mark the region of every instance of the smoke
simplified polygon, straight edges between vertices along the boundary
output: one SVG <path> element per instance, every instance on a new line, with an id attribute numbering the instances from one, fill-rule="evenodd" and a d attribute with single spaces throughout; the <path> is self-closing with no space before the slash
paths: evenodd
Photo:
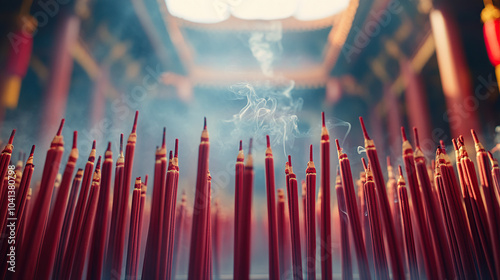
<path id="1" fill-rule="evenodd" d="M 271 22 L 263 26 L 266 31 L 256 32 L 252 32 L 248 41 L 250 49 L 253 55 L 260 65 L 260 67 L 264 75 L 268 77 L 273 77 L 273 63 L 282 51 L 282 46 L 281 42 L 282 36 L 282 27 L 280 22 Z"/>

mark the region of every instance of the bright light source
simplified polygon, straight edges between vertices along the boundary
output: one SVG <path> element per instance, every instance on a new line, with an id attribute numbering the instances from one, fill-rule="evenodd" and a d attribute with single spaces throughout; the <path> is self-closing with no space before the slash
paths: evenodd
<path id="1" fill-rule="evenodd" d="M 169 11 L 172 15 L 189 21 L 201 23 L 214 23 L 226 20 L 231 15 L 237 18 L 248 20 L 274 20 L 292 17 L 303 21 L 321 19 L 336 14 L 347 8 L 349 0 L 165 0 Z"/>

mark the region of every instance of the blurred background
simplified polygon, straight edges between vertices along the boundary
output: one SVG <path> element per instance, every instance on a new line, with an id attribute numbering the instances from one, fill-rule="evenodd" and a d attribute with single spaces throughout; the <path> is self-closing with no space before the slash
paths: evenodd
<path id="1" fill-rule="evenodd" d="M 84 165 L 93 139 L 97 140 L 99 155 L 105 151 L 107 141 L 112 141 L 116 157 L 120 132 L 128 135 L 132 126 L 134 111 L 139 110 L 138 142 L 133 177 L 153 172 L 155 146 L 160 145 L 162 128 L 167 127 L 167 148 L 172 149 L 175 137 L 180 139 L 181 189 L 193 198 L 198 144 L 204 115 L 208 120 L 212 147 L 210 161 L 215 197 L 228 198 L 227 207 L 232 207 L 234 164 L 239 139 L 243 139 L 245 150 L 250 136 L 255 139 L 256 181 L 254 207 L 265 209 L 265 192 L 263 166 L 265 134 L 271 135 L 278 173 L 284 165 L 285 155 L 292 154 L 299 180 L 304 177 L 308 145 L 312 143 L 319 162 L 320 112 L 325 111 L 332 139 L 338 138 L 349 155 L 354 169 L 360 172 L 363 140 L 358 120 L 362 115 L 381 155 L 391 155 L 397 165 L 401 152 L 400 126 L 418 127 L 424 152 L 431 156 L 441 138 L 449 146 L 452 138 L 462 134 L 469 138 L 471 127 L 477 130 L 489 150 L 499 142 L 496 128 L 500 121 L 496 65 L 500 64 L 499 13 L 496 1 L 440 0 L 272 0 L 268 1 L 230 0 L 1 0 L 0 18 L 0 137 L 6 139 L 14 127 L 18 130 L 14 144 L 16 148 L 26 151 L 35 143 L 39 148 L 34 163 L 42 166 L 45 151 L 62 117 L 67 118 L 63 134 L 69 144 L 73 130 L 79 130 L 80 166 Z M 278 186 L 283 186 L 284 176 L 277 176 Z M 332 173 L 336 170 L 337 161 L 333 160 Z"/>

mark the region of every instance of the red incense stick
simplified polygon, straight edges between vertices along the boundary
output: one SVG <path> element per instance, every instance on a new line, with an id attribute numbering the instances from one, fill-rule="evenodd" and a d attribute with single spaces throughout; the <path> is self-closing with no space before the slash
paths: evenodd
<path id="1" fill-rule="evenodd" d="M 239 271 L 239 264 L 235 258 L 239 251 L 240 242 L 239 241 L 240 238 L 239 227 L 240 216 L 242 201 L 243 175 L 244 171 L 244 153 L 242 147 L 242 141 L 240 140 L 239 150 L 236 161 L 235 168 L 235 193 L 234 216 L 234 231 L 233 262 L 233 273 L 236 277 L 236 271 Z"/>
<path id="2" fill-rule="evenodd" d="M 460 151 L 456 142 L 455 139 L 452 139 L 456 154 L 456 164 L 460 183 L 462 190 L 463 198 L 474 245 L 473 247 L 476 259 L 478 263 L 481 278 L 493 278 L 495 274 L 494 259 L 485 230 L 480 221 L 476 208 L 477 206 L 473 200 L 469 191 L 469 187 L 466 185 L 461 160 Z"/>
<path id="3" fill-rule="evenodd" d="M 160 268 L 159 269 L 160 262 L 161 246 L 160 242 L 163 228 L 164 200 L 165 194 L 167 165 L 166 154 L 166 128 L 164 128 L 161 148 L 156 150 L 155 159 L 154 179 L 153 188 L 153 192 L 151 208 L 151 216 L 150 220 L 143 267 L 142 274 L 142 278 L 146 279 L 158 277 Z"/>
<path id="4" fill-rule="evenodd" d="M 205 262 L 205 266 L 206 272 L 205 270 L 206 279 L 212 279 L 212 236 L 211 211 L 211 176 L 209 171 L 207 177 L 207 181 L 209 196 L 209 200 L 206 220 L 207 218 L 206 239 L 206 246 L 205 253 L 206 251 Z"/>
<path id="5" fill-rule="evenodd" d="M 110 199 L 109 198 L 112 178 L 113 158 L 112 160 L 111 142 L 109 142 L 104 158 L 104 162 L 102 166 L 102 177 L 100 183 L 100 191 L 97 211 L 95 221 L 90 253 L 90 260 L 87 273 L 87 279 L 101 279 L 104 257 L 104 253 L 106 242 L 108 220 L 109 204 Z"/>
<path id="6" fill-rule="evenodd" d="M 310 158 L 307 164 L 306 175 L 306 208 L 305 206 L 306 211 L 305 215 L 306 225 L 306 237 L 307 243 L 306 250 L 307 250 L 306 257 L 307 255 L 306 261 L 307 279 L 312 280 L 316 279 L 316 226 L 315 213 L 316 205 L 315 207 L 316 187 L 316 170 L 313 159 L 313 147 L 314 146 L 310 145 Z"/>
<path id="7" fill-rule="evenodd" d="M 170 228 L 168 249 L 167 268 L 167 280 L 171 280 L 172 270 L 172 264 L 174 241 L 174 236 L 176 224 L 175 223 L 175 213 L 177 205 L 177 194 L 179 178 L 179 174 L 178 151 L 178 143 L 179 143 L 178 139 L 175 139 L 174 157 L 172 162 L 174 170 L 174 179 L 172 196 L 172 200 L 170 208 Z"/>
<path id="8" fill-rule="evenodd" d="M 400 248 L 404 248 L 403 235 L 403 229 L 400 209 L 400 202 L 398 194 L 398 188 L 396 179 L 394 174 L 394 170 L 392 166 L 390 161 L 390 157 L 388 155 L 387 160 L 387 164 L 388 178 L 387 185 L 389 202 L 391 203 L 392 217 L 393 217 L 394 227 L 396 235 L 396 241 L 399 247 Z M 403 259 L 403 264 L 407 270 L 406 262 L 404 262 L 404 254 L 400 254 Z M 368 252 L 368 245 L 367 250 Z"/>
<path id="9" fill-rule="evenodd" d="M 11 160 L 11 157 L 14 146 L 12 145 L 14 138 L 16 130 L 13 130 L 9 139 L 9 141 L 0 155 L 0 179 L 1 177 L 0 186 L 0 197 L 5 199 L 0 199 L 0 233 L 5 229 L 5 224 L 7 220 L 8 206 L 9 200 L 7 199 L 9 190 L 7 181 L 14 177 L 15 173 L 11 173 L 15 170 L 10 169 L 8 168 Z M 10 174 L 6 171 L 11 170 Z"/>
<path id="10" fill-rule="evenodd" d="M 38 256 L 42 241 L 43 233 L 41 231 L 45 226 L 49 212 L 50 203 L 50 199 L 54 185 L 55 180 L 64 150 L 64 142 L 61 134 L 64 123 L 64 119 L 62 119 L 60 126 L 56 135 L 51 143 L 50 148 L 47 153 L 39 191 L 32 210 L 26 232 L 29 235 L 25 237 L 25 241 L 21 248 L 21 252 L 19 262 L 26 266 L 16 275 L 21 279 L 32 279 L 35 273 Z"/>
<path id="11" fill-rule="evenodd" d="M 77 139 L 77 131 L 74 132 L 72 149 L 69 156 L 55 202 L 53 211 L 48 223 L 47 229 L 48 231 L 42 245 L 40 254 L 43 256 L 40 260 L 36 274 L 36 279 L 49 279 L 54 265 L 57 251 L 57 244 L 59 243 L 60 233 L 61 232 L 64 220 L 64 211 L 66 208 L 68 201 L 68 196 L 76 163 L 78 158 Z"/>
<path id="12" fill-rule="evenodd" d="M 275 183 L 274 162 L 272 150 L 270 144 L 270 140 L 269 135 L 266 135 L 267 143 L 265 163 L 266 184 L 267 200 L 268 227 L 269 241 L 268 245 L 269 251 L 269 279 L 273 279 L 280 280 L 279 262 L 278 243 L 278 239 L 276 209 L 275 187 Z M 314 201 L 314 195 L 313 198 Z"/>
<path id="13" fill-rule="evenodd" d="M 438 213 L 427 215 L 432 241 L 437 254 L 437 257 L 442 266 L 445 275 L 447 279 L 455 279 L 455 269 L 453 265 L 451 248 L 448 241 L 442 221 L 438 211 Z M 428 175 L 425 157 L 420 147 L 417 128 L 413 127 L 415 143 L 414 159 L 421 192 L 423 195 L 423 201 L 428 211 L 432 209 L 436 209 L 438 205 L 434 199 L 431 187 L 430 179 Z"/>
<path id="14" fill-rule="evenodd" d="M 370 228 L 372 244 L 373 248 L 374 266 L 377 279 L 389 279 L 389 275 L 385 250 L 385 243 L 384 245 L 382 226 L 379 219 L 379 214 L 376 190 L 375 187 L 375 183 L 373 180 L 373 175 L 371 171 L 370 166 L 366 166 L 364 158 L 362 158 L 363 164 L 365 168 L 366 181 L 363 187 L 367 203 L 368 209 L 368 213 L 370 224 Z"/>
<path id="15" fill-rule="evenodd" d="M 450 177 L 449 171 L 446 165 L 446 160 L 442 151 L 439 147 L 436 154 L 436 164 L 440 170 L 442 176 L 440 182 L 439 182 L 444 190 L 444 194 L 447 201 L 450 214 L 450 220 L 451 220 L 457 243 L 458 251 L 459 253 L 464 275 L 468 279 L 475 278 L 476 274 L 473 265 L 472 253 L 469 246 L 471 243 L 469 230 L 466 224 L 466 220 L 463 205 L 459 196 L 458 195 L 458 186 L 454 184 Z"/>
<path id="16" fill-rule="evenodd" d="M 288 273 L 288 268 L 290 260 L 289 251 L 288 247 L 291 246 L 287 238 L 288 234 L 287 229 L 287 225 L 285 212 L 285 202 L 284 193 L 283 189 L 277 189 L 277 217 L 278 241 L 279 263 L 279 267 L 280 275 L 284 275 Z"/>
<path id="17" fill-rule="evenodd" d="M 495 158 L 494 158 L 492 154 L 488 150 L 488 156 L 490 160 L 491 166 L 491 172 L 493 181 L 498 193 L 500 193 L 500 170 L 498 162 L 499 161 Z"/>
<path id="18" fill-rule="evenodd" d="M 291 160 L 291 156 L 289 154 L 288 158 L 289 168 L 289 187 L 287 192 L 288 194 L 288 202 L 290 221 L 290 228 L 292 244 L 292 255 L 293 279 L 302 279 L 302 256 L 301 252 L 300 239 L 300 224 L 299 215 L 298 198 L 297 181 L 296 176 L 293 172 L 293 169 Z"/>
<path id="19" fill-rule="evenodd" d="M 79 238 L 75 256 L 72 264 L 71 277 L 70 279 L 82 279 L 87 253 L 90 243 L 96 215 L 99 197 L 100 190 L 101 170 L 101 156 L 99 156 L 93 176 L 92 184 L 90 190 L 89 197 L 85 209 L 85 213 L 83 217 L 83 221 L 81 229 L 82 231 Z M 69 279 L 64 277 L 61 279 Z"/>
<path id="20" fill-rule="evenodd" d="M 249 145 L 249 149 L 245 165 L 243 176 L 242 200 L 242 204 L 240 210 L 240 214 L 239 227 L 238 231 L 240 235 L 239 241 L 241 244 L 237 253 L 236 257 L 239 264 L 235 279 L 248 280 L 250 275 L 251 235 L 251 221 L 252 215 L 251 211 L 253 187 L 254 172 L 253 167 L 253 158 L 251 153 L 252 143 L 252 139 L 250 139 Z"/>
<path id="21" fill-rule="evenodd" d="M 328 131 L 325 124 L 325 115 L 322 111 L 322 126 L 320 148 L 320 185 L 322 197 L 321 198 L 321 223 L 320 238 L 321 246 L 320 250 L 321 262 L 321 274 L 323 280 L 332 280 L 332 256 L 331 221 L 330 189 L 330 140 Z"/>
<path id="22" fill-rule="evenodd" d="M 385 184 L 376 148 L 373 140 L 369 137 L 362 117 L 359 117 L 365 141 L 365 148 L 373 174 L 379 200 L 382 219 L 387 240 L 397 241 L 397 237 L 392 214 L 388 198 Z M 399 246 L 388 246 L 389 252 L 389 258 L 391 265 L 392 276 L 396 279 L 401 279 L 405 278 L 403 263 L 399 249 Z"/>
<path id="23" fill-rule="evenodd" d="M 341 248 L 341 254 L 342 280 L 349 280 L 353 279 L 352 266 L 350 251 L 350 245 L 348 225 L 349 225 L 349 218 L 347 214 L 345 199 L 344 194 L 344 190 L 340 182 L 340 184 L 336 184 L 336 190 L 338 206 L 338 210 L 340 219 Z"/>
<path id="24" fill-rule="evenodd" d="M 28 207 L 27 207 L 30 195 L 30 189 L 29 187 L 34 169 L 33 161 L 33 157 L 35 146 L 33 145 L 29 156 L 23 171 L 22 176 L 16 196 L 15 207 L 15 217 L 17 220 L 17 226 L 15 230 L 15 235 L 18 243 L 22 244 L 22 230 L 25 226 L 26 222 L 27 211 Z M 2 256 L 6 256 L 10 246 L 9 242 L 3 238 L 2 239 L 0 253 L 1 251 Z M 0 267 L 0 278 L 4 278 L 8 268 L 8 264 L 6 260 Z M 4 233 L 5 238 L 11 234 L 7 234 L 8 230 L 6 227 L 4 230 L 0 231 Z"/>
<path id="25" fill-rule="evenodd" d="M 340 168 L 340 172 L 345 195 L 346 205 L 347 212 L 350 218 L 350 222 L 351 230 L 355 247 L 356 256 L 357 256 L 360 279 L 371 279 L 365 245 L 363 241 L 363 237 L 361 227 L 358 209 L 357 208 L 356 197 L 352 177 L 351 169 L 349 160 L 346 154 L 342 152 L 338 141 L 336 138 L 336 143 L 338 154 Z"/>
<path id="26" fill-rule="evenodd" d="M 53 278 L 57 278 L 60 272 L 66 247 L 69 240 L 70 230 L 72 226 L 75 207 L 76 202 L 78 193 L 83 175 L 83 169 L 78 169 L 78 170 L 73 180 L 70 194 L 68 204 L 66 208 L 61 234 L 58 244 L 57 251 L 56 260 L 55 258 L 54 268 L 52 272 Z"/>
<path id="27" fill-rule="evenodd" d="M 173 164 L 173 154 L 170 150 L 169 157 L 168 170 L 166 176 L 166 190 L 164 200 L 165 202 L 162 225 L 162 229 L 161 244 L 160 258 L 159 267 L 159 275 L 160 279 L 166 279 L 168 274 L 168 267 L 167 262 L 168 262 L 170 230 L 171 226 L 171 213 L 174 209 L 171 208 L 172 204 L 175 199 L 173 196 L 174 188 L 174 178 L 175 168 Z"/>
<path id="28" fill-rule="evenodd" d="M 436 279 L 440 278 L 440 273 L 434 250 L 429 232 L 425 215 L 425 212 L 422 200 L 421 193 L 418 182 L 412 147 L 407 139 L 403 128 L 401 128 L 403 141 L 402 148 L 403 159 L 408 180 L 413 205 L 414 213 L 417 220 L 417 226 L 422 246 L 423 255 L 426 273 L 428 278 L 432 279 Z"/>
<path id="29" fill-rule="evenodd" d="M 481 185 L 483 190 L 484 203 L 486 204 L 487 216 L 489 222 L 490 234 L 493 238 L 491 238 L 492 242 L 492 248 L 496 262 L 496 267 L 500 268 L 500 242 L 499 238 L 494 238 L 500 236 L 500 213 L 499 202 L 495 190 L 492 176 L 489 167 L 489 161 L 488 156 L 483 146 L 479 140 L 474 130 L 471 130 L 472 135 L 475 143 L 476 157 Z"/>
<path id="30" fill-rule="evenodd" d="M 89 193 L 91 186 L 92 176 L 96 152 L 96 143 L 94 140 L 93 143 L 92 148 L 85 166 L 81 188 L 75 209 L 70 233 L 64 255 L 63 254 L 61 269 L 58 275 L 58 279 L 67 279 L 70 275 L 72 262 L 75 256 L 82 228 L 83 221 Z"/>
<path id="31" fill-rule="evenodd" d="M 116 234 L 116 238 L 114 239 L 114 250 L 112 260 L 111 273 L 113 277 L 120 278 L 122 270 L 124 246 L 126 231 L 125 227 L 127 223 L 128 217 L 127 213 L 129 201 L 129 190 L 131 182 L 134 156 L 137 137 L 136 133 L 138 116 L 138 111 L 136 111 L 133 127 L 128 139 L 125 152 L 125 158 L 123 170 L 123 181 L 119 205 L 118 220 Z"/>
<path id="32" fill-rule="evenodd" d="M 405 242 L 406 255 L 407 263 L 409 270 L 410 275 L 410 279 L 414 280 L 419 279 L 416 254 L 415 243 L 413 235 L 413 232 L 408 194 L 405 181 L 403 177 L 401 166 L 399 166 L 399 178 L 397 183 L 398 189 L 399 205 L 400 209 L 403 228 L 403 234 Z"/>
<path id="33" fill-rule="evenodd" d="M 177 214 L 175 224 L 174 245 L 173 249 L 172 266 L 172 271 L 171 276 L 174 280 L 176 276 L 176 272 L 179 258 L 179 249 L 181 242 L 182 230 L 183 230 L 186 208 L 186 196 L 185 192 L 183 192 L 181 200 L 181 204 L 180 204 L 178 209 L 177 210 Z"/>
<path id="34" fill-rule="evenodd" d="M 132 195 L 132 203 L 130 221 L 129 235 L 127 255 L 126 260 L 126 275 L 125 273 L 127 279 L 136 279 L 137 275 L 133 275 L 135 266 L 134 260 L 137 252 L 137 238 L 139 226 L 139 214 L 141 194 L 141 190 L 142 186 L 141 177 L 137 177 L 135 182 L 135 186 Z"/>
<path id="35" fill-rule="evenodd" d="M 221 239 L 221 223 L 220 219 L 221 213 L 220 204 L 218 198 L 215 201 L 215 210 L 213 216 L 212 235 L 213 251 L 213 255 L 214 263 L 213 261 L 214 273 L 214 279 L 221 279 L 221 243 L 220 245 Z M 275 268 L 279 270 L 279 267 Z"/>
<path id="36" fill-rule="evenodd" d="M 112 272 L 111 272 L 116 241 L 116 237 L 119 219 L 120 205 L 120 201 L 122 196 L 123 174 L 124 163 L 123 146 L 123 134 L 121 134 L 120 137 L 119 155 L 116 162 L 115 171 L 114 185 L 113 190 L 113 197 L 111 217 L 110 226 L 110 231 L 107 244 L 106 255 L 106 259 L 104 269 L 104 279 L 109 279 L 111 276 Z"/>
<path id="37" fill-rule="evenodd" d="M 209 137 L 205 119 L 204 128 L 201 137 L 201 141 L 199 146 L 198 167 L 195 196 L 193 212 L 191 240 L 189 260 L 188 280 L 196 280 L 204 278 L 204 264 L 206 241 L 205 235 L 206 223 L 206 214 L 209 202 L 208 199 L 209 194 L 207 188 L 207 179 L 209 164 Z"/>

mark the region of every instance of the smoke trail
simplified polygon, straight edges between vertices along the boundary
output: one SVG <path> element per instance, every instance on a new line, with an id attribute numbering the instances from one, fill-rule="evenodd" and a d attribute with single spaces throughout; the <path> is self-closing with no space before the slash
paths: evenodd
<path id="1" fill-rule="evenodd" d="M 282 51 L 281 38 L 282 40 L 282 29 L 281 22 L 269 22 L 271 23 L 261 26 L 267 30 L 260 32 L 252 32 L 248 41 L 250 49 L 253 55 L 259 63 L 263 74 L 269 77 L 273 77 L 273 69 L 272 65 L 275 60 Z"/>
<path id="2" fill-rule="evenodd" d="M 286 88 L 282 90 L 273 87 L 265 86 L 261 87 L 257 90 L 251 85 L 247 83 L 242 83 L 231 86 L 230 89 L 234 94 L 236 99 L 246 99 L 247 103 L 238 113 L 233 115 L 232 119 L 225 121 L 233 126 L 231 133 L 231 139 L 243 139 L 253 137 L 256 142 L 265 143 L 265 135 L 269 135 L 271 140 L 272 144 L 282 144 L 285 156 L 286 154 L 286 145 L 292 147 L 295 139 L 306 135 L 298 130 L 298 118 L 296 114 L 302 109 L 303 100 L 300 98 L 296 100 L 292 98 L 290 93 L 294 86 L 294 82 L 292 80 Z"/>

